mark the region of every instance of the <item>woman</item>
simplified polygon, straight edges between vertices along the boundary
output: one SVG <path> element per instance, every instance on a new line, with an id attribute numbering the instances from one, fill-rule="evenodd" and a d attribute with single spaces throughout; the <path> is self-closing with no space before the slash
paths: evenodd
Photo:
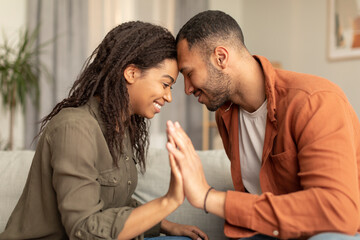
<path id="1" fill-rule="evenodd" d="M 161 231 L 166 234 L 187 236 L 193 239 L 207 239 L 206 235 L 196 227 L 177 224 L 163 219 L 178 207 L 184 200 L 182 178 L 171 155 L 170 162 L 172 169 L 170 186 L 166 195 L 143 205 L 131 198 L 137 183 L 137 167 L 145 171 L 145 157 L 148 145 L 148 129 L 146 121 L 154 116 L 166 102 L 171 102 L 171 87 L 175 82 L 178 72 L 174 37 L 165 28 L 142 22 L 129 22 L 120 25 L 110 31 L 88 60 L 81 74 L 71 89 L 68 97 L 56 105 L 52 112 L 41 121 L 40 137 L 24 191 L 8 222 L 5 231 L 0 235 L 1 239 L 143 239 L 144 235 L 155 236 Z"/>

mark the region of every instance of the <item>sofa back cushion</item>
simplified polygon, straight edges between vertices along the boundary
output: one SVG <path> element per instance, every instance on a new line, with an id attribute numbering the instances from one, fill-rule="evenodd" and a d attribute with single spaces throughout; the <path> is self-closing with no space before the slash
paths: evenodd
<path id="1" fill-rule="evenodd" d="M 4 230 L 9 217 L 15 206 L 21 194 L 26 181 L 31 163 L 34 155 L 34 151 L 0 151 L 0 233 Z"/>
<path id="2" fill-rule="evenodd" d="M 0 233 L 4 230 L 9 217 L 15 206 L 23 190 L 34 154 L 34 151 L 0 151 Z M 164 149 L 149 149 L 147 161 L 147 172 L 143 175 L 139 174 L 138 185 L 135 192 L 134 197 L 141 202 L 147 202 L 166 194 L 168 189 L 170 178 L 170 169 L 168 159 L 168 152 Z M 224 220 L 212 214 L 205 214 L 202 210 L 193 208 L 186 199 L 183 204 L 166 219 L 179 223 L 197 226 L 209 235 L 210 239 L 217 239 L 215 240 L 227 239 L 223 233 Z M 197 151 L 202 161 L 205 174 L 209 184 L 218 190 L 226 191 L 233 188 L 230 172 L 230 164 L 228 158 L 223 150 L 211 150 L 207 151 Z"/>
<path id="3" fill-rule="evenodd" d="M 143 175 L 139 174 L 138 185 L 133 196 L 142 203 L 150 201 L 166 194 L 169 186 L 170 178 L 170 170 L 167 150 L 163 149 L 150 149 L 148 155 L 146 173 Z M 206 214 L 203 210 L 192 207 L 186 199 L 185 202 L 176 210 L 166 218 L 170 221 L 190 225 L 195 225 L 205 232 L 212 239 L 220 240 L 227 239 L 223 233 L 224 219 L 211 214 Z M 197 151 L 202 163 L 207 182 L 217 190 L 224 191 L 234 189 L 232 182 L 230 170 L 230 162 L 226 155 L 224 150 L 209 150 L 205 151 Z"/>

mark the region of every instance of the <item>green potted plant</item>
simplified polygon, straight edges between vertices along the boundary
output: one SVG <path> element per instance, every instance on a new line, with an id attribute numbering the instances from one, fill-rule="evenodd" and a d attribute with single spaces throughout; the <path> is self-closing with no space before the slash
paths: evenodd
<path id="1" fill-rule="evenodd" d="M 12 150 L 13 148 L 13 134 L 14 130 L 15 110 L 19 107 L 21 107 L 25 113 L 26 101 L 26 96 L 30 95 L 36 107 L 39 107 L 39 97 L 40 93 L 39 80 L 39 71 L 44 68 L 37 59 L 39 52 L 39 47 L 36 46 L 36 42 L 38 35 L 38 31 L 36 28 L 32 33 L 28 29 L 19 31 L 19 39 L 16 43 L 10 42 L 4 35 L 4 42 L 0 46 L 0 93 L 5 111 L 10 111 L 9 134 L 8 142 L 5 149 Z"/>

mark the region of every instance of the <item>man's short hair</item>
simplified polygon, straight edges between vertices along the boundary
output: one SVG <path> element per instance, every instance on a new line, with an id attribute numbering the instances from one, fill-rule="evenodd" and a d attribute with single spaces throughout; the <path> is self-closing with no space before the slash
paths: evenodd
<path id="1" fill-rule="evenodd" d="M 176 43 L 183 39 L 187 39 L 189 50 L 195 45 L 199 44 L 203 47 L 201 51 L 211 51 L 214 49 L 211 49 L 215 43 L 225 42 L 227 41 L 236 46 L 240 46 L 244 47 L 244 39 L 242 31 L 236 20 L 227 14 L 221 11 L 208 10 L 203 12 L 199 13 L 193 17 L 182 27 L 177 35 L 176 39 Z"/>

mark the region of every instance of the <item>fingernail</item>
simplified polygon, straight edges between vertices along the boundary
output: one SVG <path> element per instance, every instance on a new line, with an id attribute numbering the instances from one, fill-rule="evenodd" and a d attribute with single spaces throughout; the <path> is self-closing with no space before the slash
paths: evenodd
<path id="1" fill-rule="evenodd" d="M 199 236 L 197 239 L 198 240 L 202 240 Z"/>
<path id="2" fill-rule="evenodd" d="M 179 128 L 180 128 L 180 126 L 179 122 L 175 122 L 175 126 Z"/>

